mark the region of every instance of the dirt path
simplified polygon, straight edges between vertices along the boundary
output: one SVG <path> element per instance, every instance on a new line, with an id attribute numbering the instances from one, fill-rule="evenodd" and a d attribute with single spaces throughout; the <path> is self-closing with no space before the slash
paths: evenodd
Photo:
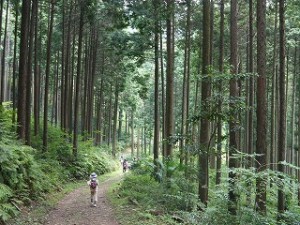
<path id="1" fill-rule="evenodd" d="M 62 199 L 54 210 L 49 213 L 46 220 L 45 225 L 119 225 L 119 224 L 114 217 L 113 210 L 110 206 L 107 200 L 106 195 L 109 187 L 114 183 L 120 181 L 122 177 L 118 176 L 119 177 L 114 177 L 102 182 L 101 181 L 99 185 L 98 202 L 97 207 L 90 207 L 90 199 L 89 190 L 88 186 L 82 187 L 69 194 Z"/>

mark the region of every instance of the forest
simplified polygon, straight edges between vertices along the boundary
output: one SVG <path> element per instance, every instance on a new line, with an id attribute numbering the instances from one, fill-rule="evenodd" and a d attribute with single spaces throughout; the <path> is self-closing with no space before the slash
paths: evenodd
<path id="1" fill-rule="evenodd" d="M 109 201 L 123 225 L 153 224 L 246 225 L 300 225 L 300 75 L 300 0 L 115 0 L 0 0 L 0 224 L 44 224 L 35 222 L 12 222 L 39 201 L 46 201 L 49 195 L 62 191 L 65 185 L 74 185 L 74 190 L 95 171 L 99 176 L 120 170 L 119 159 L 123 155 L 131 162 L 131 167 L 118 184 L 112 185 L 113 193 L 108 194 Z"/>

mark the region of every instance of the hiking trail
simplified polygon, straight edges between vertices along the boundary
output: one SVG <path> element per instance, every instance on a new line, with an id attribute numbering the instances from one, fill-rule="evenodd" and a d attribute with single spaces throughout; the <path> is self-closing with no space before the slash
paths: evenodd
<path id="1" fill-rule="evenodd" d="M 104 181 L 99 181 L 98 200 L 97 207 L 90 207 L 90 191 L 87 185 L 75 190 L 64 197 L 57 205 L 53 210 L 49 212 L 45 221 L 44 225 L 109 225 L 120 225 L 120 223 L 115 219 L 113 210 L 109 203 L 107 199 L 107 191 L 111 185 L 118 182 L 122 179 L 121 175 L 112 177 Z"/>

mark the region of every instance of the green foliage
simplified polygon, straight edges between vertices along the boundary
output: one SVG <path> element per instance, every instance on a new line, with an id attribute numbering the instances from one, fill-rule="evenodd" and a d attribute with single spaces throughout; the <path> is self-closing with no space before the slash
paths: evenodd
<path id="1" fill-rule="evenodd" d="M 234 190 L 238 196 L 238 205 L 237 216 L 232 216 L 228 211 L 228 178 L 223 178 L 222 183 L 216 186 L 214 183 L 214 179 L 210 179 L 209 200 L 207 208 L 203 207 L 199 201 L 197 193 L 198 185 L 195 178 L 196 174 L 190 174 L 186 179 L 183 172 L 186 168 L 178 166 L 174 161 L 170 165 L 166 165 L 159 161 L 156 164 L 158 168 L 152 163 L 148 161 L 139 161 L 135 166 L 132 173 L 127 176 L 117 191 L 119 199 L 126 200 L 126 203 L 139 212 L 139 218 L 144 224 L 144 221 L 159 221 L 164 224 L 169 224 L 170 219 L 174 224 L 207 225 L 225 225 L 238 224 L 261 225 L 273 225 L 278 224 L 277 219 L 277 197 L 278 189 L 284 186 L 284 191 L 286 195 L 287 209 L 280 224 L 285 225 L 297 224 L 300 220 L 299 215 L 300 209 L 297 205 L 297 199 L 292 197 L 297 195 L 298 187 L 298 183 L 288 176 L 271 170 L 266 170 L 263 172 L 257 173 L 254 168 L 247 169 L 243 168 L 237 168 L 231 171 L 237 174 Z M 255 201 L 256 179 L 266 179 L 267 195 L 267 214 L 266 217 L 255 210 Z M 172 169 L 172 175 L 170 179 L 165 176 L 167 168 Z M 228 174 L 229 169 L 223 167 L 222 174 Z M 256 156 L 243 155 L 239 157 L 251 158 Z M 210 178 L 214 177 L 215 171 L 211 170 Z M 197 170 L 188 170 L 192 173 L 197 173 Z M 159 213 L 166 215 L 163 219 Z M 284 161 L 285 166 L 291 166 Z M 206 208 L 201 211 L 197 210 L 200 208 Z M 155 179 L 159 175 L 161 179 Z"/>
<path id="2" fill-rule="evenodd" d="M 112 160 L 107 151 L 109 150 L 105 147 L 94 147 L 92 141 L 80 142 L 79 144 L 78 157 L 77 161 L 74 161 L 73 156 L 71 143 L 69 141 L 71 138 L 59 129 L 49 125 L 49 141 L 48 150 L 46 153 L 42 153 L 43 157 L 39 160 L 45 160 L 48 162 L 44 164 L 46 168 L 45 172 L 49 169 L 52 173 L 51 177 L 57 180 L 80 179 L 87 179 L 90 173 L 94 171 L 98 174 L 103 174 L 111 171 L 115 169 L 116 162 Z M 42 149 L 42 136 L 37 136 L 33 141 L 33 145 L 38 149 Z"/>
<path id="3" fill-rule="evenodd" d="M 99 148 L 93 147 L 91 143 L 89 142 L 85 142 L 81 148 L 85 150 L 80 152 L 78 159 L 74 164 L 69 166 L 68 168 L 73 176 L 77 179 L 86 179 L 88 178 L 90 173 L 95 172 L 100 175 L 101 174 L 107 173 L 117 169 L 118 162 L 116 160 L 112 160 L 108 153 L 105 150 L 105 148 Z"/>
<path id="4" fill-rule="evenodd" d="M 54 160 L 58 160 L 64 166 L 70 164 L 72 161 L 72 146 L 69 140 L 71 140 L 71 137 L 56 127 L 49 125 L 48 128 L 48 145 L 47 152 L 43 152 L 41 151 L 42 157 L 49 159 L 50 158 Z M 43 135 L 41 131 L 37 136 L 32 136 L 32 142 L 31 144 L 33 148 L 41 150 L 43 148 Z"/>
<path id="5" fill-rule="evenodd" d="M 166 170 L 172 170 L 173 174 L 177 172 L 175 167 L 171 166 L 167 167 L 160 163 L 159 162 L 160 168 L 157 173 L 164 178 L 160 180 L 160 183 L 157 182 L 153 175 L 153 171 L 154 165 L 146 161 L 136 163 L 133 170 L 133 175 L 127 176 L 124 181 L 119 191 L 121 196 L 128 197 L 130 201 L 138 202 L 140 204 L 149 209 L 157 208 L 157 207 L 161 210 L 171 211 L 180 209 L 189 211 L 196 208 L 198 204 L 197 196 L 195 196 L 196 186 L 192 183 L 185 179 L 179 176 L 175 176 L 171 179 L 167 179 L 164 174 Z"/>
<path id="6" fill-rule="evenodd" d="M 17 211 L 15 207 L 10 203 L 8 203 L 11 197 L 13 196 L 12 191 L 9 187 L 1 183 L 0 184 L 0 222 L 2 222 L 2 223 L 7 220 L 13 216 L 17 215 Z"/>
<path id="7" fill-rule="evenodd" d="M 1 160 L 0 173 L 0 182 L 5 184 L 12 188 L 16 197 L 24 202 L 29 203 L 31 199 L 34 199 L 40 197 L 41 193 L 48 192 L 53 186 L 53 184 L 49 178 L 49 175 L 43 172 L 41 164 L 37 162 L 34 158 L 35 150 L 29 147 L 23 146 L 17 144 L 11 143 L 0 143 L 0 156 Z"/>
<path id="8" fill-rule="evenodd" d="M 0 220 L 5 221 L 11 217 L 16 215 L 17 211 L 16 205 L 22 203 L 29 204 L 32 200 L 40 197 L 51 189 L 54 185 L 49 178 L 48 174 L 43 172 L 41 164 L 37 162 L 34 158 L 36 151 L 30 147 L 21 145 L 15 138 L 13 133 L 10 131 L 11 125 L 8 119 L 9 111 L 2 111 L 0 114 L 1 119 L 0 124 L 2 131 L 0 135 L 0 207 Z"/>
<path id="9" fill-rule="evenodd" d="M 117 164 L 107 153 L 108 149 L 104 148 L 95 148 L 90 141 L 80 143 L 78 161 L 74 162 L 72 154 L 72 148 L 69 142 L 69 137 L 57 128 L 50 126 L 48 131 L 49 139 L 48 152 L 42 151 L 42 137 L 39 135 L 32 137 L 32 144 L 35 148 L 23 145 L 16 139 L 16 135 L 11 131 L 12 125 L 10 121 L 11 116 L 11 112 L 1 107 L 0 114 L 0 185 L 0 224 L 15 216 L 19 210 L 19 206 L 25 205 L 26 206 L 30 205 L 33 201 L 43 199 L 48 192 L 62 190 L 62 186 L 67 182 L 77 179 L 87 179 L 92 171 L 102 174 L 116 169 Z"/>

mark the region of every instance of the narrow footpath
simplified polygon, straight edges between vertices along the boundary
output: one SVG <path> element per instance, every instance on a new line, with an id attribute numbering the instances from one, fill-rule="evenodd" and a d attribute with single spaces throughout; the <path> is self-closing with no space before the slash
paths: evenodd
<path id="1" fill-rule="evenodd" d="M 44 225 L 120 225 L 114 217 L 114 213 L 112 208 L 108 203 L 106 194 L 110 186 L 115 183 L 120 181 L 122 178 L 121 174 L 120 176 L 110 178 L 102 182 L 99 182 L 99 187 L 98 200 L 97 207 L 90 207 L 90 192 L 88 186 L 84 186 L 72 192 L 63 198 L 58 204 L 55 209 L 50 212 L 49 213 L 45 222 Z"/>

